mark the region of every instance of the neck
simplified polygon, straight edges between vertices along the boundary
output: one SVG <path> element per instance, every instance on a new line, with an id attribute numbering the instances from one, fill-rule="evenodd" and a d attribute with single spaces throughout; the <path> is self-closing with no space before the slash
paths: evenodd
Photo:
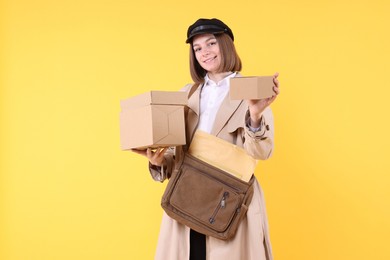
<path id="1" fill-rule="evenodd" d="M 214 73 L 208 72 L 208 77 L 212 80 L 217 83 L 223 79 L 227 76 L 233 73 L 231 72 L 226 72 L 218 73 Z"/>

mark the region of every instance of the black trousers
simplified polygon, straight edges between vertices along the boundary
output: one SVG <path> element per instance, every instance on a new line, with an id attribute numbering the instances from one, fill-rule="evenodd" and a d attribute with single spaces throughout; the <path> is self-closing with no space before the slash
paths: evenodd
<path id="1" fill-rule="evenodd" d="M 190 260 L 206 260 L 206 236 L 191 229 L 190 232 Z"/>

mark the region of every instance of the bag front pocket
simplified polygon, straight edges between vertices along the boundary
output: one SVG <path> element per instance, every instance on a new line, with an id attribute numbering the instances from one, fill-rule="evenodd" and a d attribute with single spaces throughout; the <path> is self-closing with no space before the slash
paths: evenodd
<path id="1" fill-rule="evenodd" d="M 232 221 L 237 213 L 239 212 L 243 195 L 232 187 L 215 178 L 209 176 L 201 172 L 190 167 L 184 167 L 181 177 L 176 184 L 170 200 L 171 205 L 178 210 L 185 213 L 188 216 L 202 223 L 209 228 L 219 232 L 224 232 Z"/>

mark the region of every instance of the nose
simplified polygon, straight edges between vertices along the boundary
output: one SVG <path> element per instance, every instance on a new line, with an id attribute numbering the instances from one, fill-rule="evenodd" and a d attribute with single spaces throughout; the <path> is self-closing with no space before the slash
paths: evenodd
<path id="1" fill-rule="evenodd" d="M 210 52 L 207 48 L 208 47 L 202 49 L 202 55 L 204 56 L 208 56 Z"/>

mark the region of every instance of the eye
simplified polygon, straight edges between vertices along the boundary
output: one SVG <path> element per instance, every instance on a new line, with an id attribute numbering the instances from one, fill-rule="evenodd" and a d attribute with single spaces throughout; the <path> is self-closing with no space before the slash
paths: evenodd
<path id="1" fill-rule="evenodd" d="M 215 41 L 213 41 L 209 43 L 209 46 L 216 45 L 218 43 Z"/>
<path id="2" fill-rule="evenodd" d="M 201 50 L 201 48 L 194 48 L 194 52 L 197 52 Z"/>

